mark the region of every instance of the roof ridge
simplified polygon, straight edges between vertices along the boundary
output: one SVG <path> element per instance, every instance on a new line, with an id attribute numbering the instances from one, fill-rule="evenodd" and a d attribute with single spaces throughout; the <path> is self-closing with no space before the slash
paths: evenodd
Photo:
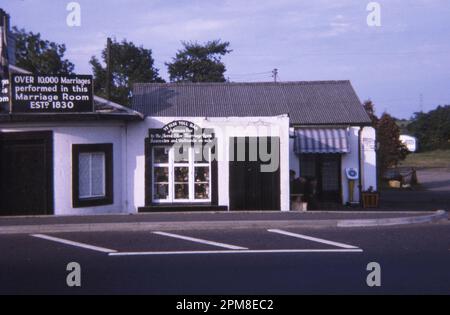
<path id="1" fill-rule="evenodd" d="M 275 86 L 280 85 L 306 85 L 329 84 L 345 84 L 350 83 L 350 80 L 315 80 L 313 81 L 290 81 L 272 82 L 268 81 L 262 82 L 177 82 L 155 83 L 146 83 L 142 82 L 138 83 L 134 83 L 135 86 L 192 86 L 206 86 L 210 85 L 214 86 L 225 85 L 223 86 L 238 85 L 271 85 Z"/>

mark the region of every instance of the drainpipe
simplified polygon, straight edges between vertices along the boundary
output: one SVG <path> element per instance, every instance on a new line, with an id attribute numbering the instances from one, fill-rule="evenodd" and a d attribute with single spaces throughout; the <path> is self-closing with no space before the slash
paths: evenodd
<path id="1" fill-rule="evenodd" d="M 359 191 L 359 203 L 362 204 L 362 182 L 363 172 L 362 159 L 362 154 L 361 150 L 362 148 L 361 137 L 362 131 L 364 127 L 361 126 L 358 132 L 358 158 L 359 176 L 359 185 L 358 183 Z"/>

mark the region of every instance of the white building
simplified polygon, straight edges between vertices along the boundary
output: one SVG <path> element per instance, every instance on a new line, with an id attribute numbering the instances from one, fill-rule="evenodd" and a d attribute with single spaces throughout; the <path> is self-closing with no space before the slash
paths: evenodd
<path id="1" fill-rule="evenodd" d="M 290 170 L 295 171 L 296 175 L 315 183 L 315 196 L 319 202 L 348 203 L 350 194 L 345 170 L 352 167 L 359 173 L 353 193 L 353 202 L 360 202 L 360 192 L 376 185 L 375 131 L 349 81 L 319 81 L 313 82 L 261 83 L 147 84 L 137 84 L 134 89 L 133 110 L 96 97 L 93 111 L 81 113 L 11 113 L 6 109 L 0 110 L 0 215 L 52 214 L 69 215 L 111 213 L 133 213 L 145 211 L 202 210 L 290 210 Z M 15 72 L 21 69 L 11 67 Z"/>
<path id="2" fill-rule="evenodd" d="M 407 135 L 400 135 L 399 140 L 407 147 L 408 151 L 412 152 L 416 152 L 417 150 L 418 143 L 417 138 Z"/>

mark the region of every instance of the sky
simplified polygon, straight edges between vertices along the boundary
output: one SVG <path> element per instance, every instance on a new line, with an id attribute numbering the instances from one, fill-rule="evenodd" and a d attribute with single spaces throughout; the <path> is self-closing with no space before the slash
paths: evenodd
<path id="1" fill-rule="evenodd" d="M 80 6 L 81 26 L 69 27 L 66 21 L 68 13 L 67 6 L 71 1 L 63 0 L 0 0 L 0 6 L 11 15 L 11 24 L 40 34 L 46 39 L 67 45 L 66 57 L 72 61 L 78 74 L 91 74 L 89 59 L 94 55 L 99 56 L 106 43 L 107 37 L 129 40 L 152 51 L 156 66 L 164 79 L 169 80 L 165 63 L 170 61 L 181 46 L 181 41 L 196 41 L 200 43 L 216 39 L 230 42 L 231 53 L 223 58 L 227 69 L 225 76 L 235 82 L 251 82 L 272 81 L 271 70 L 278 68 L 278 81 L 343 80 L 351 80 L 356 92 L 362 101 L 370 99 L 374 102 L 378 115 L 385 111 L 399 118 L 409 118 L 414 112 L 431 110 L 439 105 L 450 104 L 450 0 L 393 0 L 379 1 L 379 26 L 367 22 L 368 15 L 376 13 L 368 10 L 367 6 L 372 1 L 358 0 L 146 0 L 77 0 Z"/>

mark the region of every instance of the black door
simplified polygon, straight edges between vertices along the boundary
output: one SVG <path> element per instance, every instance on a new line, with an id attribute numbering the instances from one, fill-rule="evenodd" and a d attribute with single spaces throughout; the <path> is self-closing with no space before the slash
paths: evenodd
<path id="1" fill-rule="evenodd" d="M 229 170 L 229 182 L 230 210 L 280 210 L 280 174 L 279 165 L 274 172 L 261 172 L 261 166 L 271 162 L 262 160 L 259 154 L 250 153 L 250 149 L 256 150 L 256 153 L 260 152 L 260 146 L 262 145 L 261 138 L 230 138 L 230 145 L 234 149 L 230 155 Z M 267 153 L 277 154 L 276 160 L 279 161 L 279 137 L 265 138 L 267 145 Z M 275 144 L 276 148 L 272 148 L 272 142 Z M 238 152 L 243 149 L 244 147 L 246 152 Z M 241 154 L 241 161 L 237 158 Z M 242 146 L 237 144 L 241 141 Z M 266 151 L 265 144 L 263 151 Z"/>
<path id="2" fill-rule="evenodd" d="M 325 202 L 340 202 L 341 198 L 341 154 L 302 154 L 300 157 L 300 176 L 310 180 L 315 179 L 317 183 L 317 192 L 319 200 Z"/>
<path id="3" fill-rule="evenodd" d="M 0 134 L 0 215 L 28 215 L 49 214 L 53 214 L 53 192 L 52 175 L 53 165 L 52 132 L 16 132 L 14 133 L 4 133 Z"/>
<path id="4" fill-rule="evenodd" d="M 320 168 L 320 177 L 319 181 L 320 185 L 320 194 L 321 200 L 325 201 L 336 202 L 340 202 L 340 166 L 341 162 L 340 159 L 340 155 L 324 155 L 321 159 Z"/>

